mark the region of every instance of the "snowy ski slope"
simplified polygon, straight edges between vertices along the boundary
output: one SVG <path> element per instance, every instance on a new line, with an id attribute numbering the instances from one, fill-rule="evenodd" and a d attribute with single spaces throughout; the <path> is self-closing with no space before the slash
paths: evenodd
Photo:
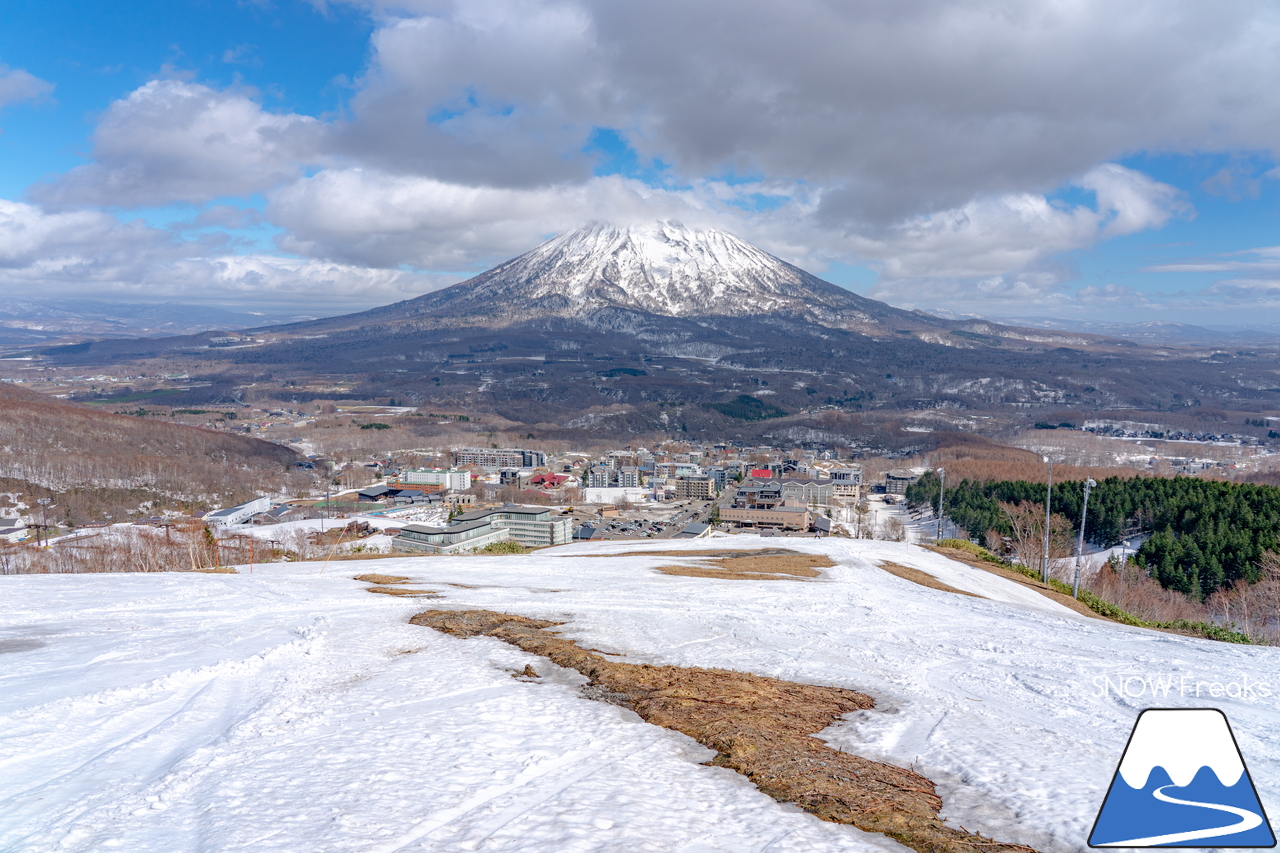
<path id="1" fill-rule="evenodd" d="M 413 612 L 436 607 L 478 607 L 565 621 L 564 635 L 629 661 L 726 668 L 865 691 L 880 704 L 821 733 L 831 745 L 915 768 L 937 782 L 948 821 L 1046 851 L 1080 851 L 1138 712 L 1143 707 L 1221 707 L 1230 719 L 1265 808 L 1280 814 L 1280 675 L 1276 649 L 1232 646 L 1119 626 L 1078 615 L 1016 584 L 906 544 L 841 540 L 769 540 L 738 538 L 657 543 L 586 543 L 514 557 L 452 557 L 258 566 L 253 575 L 162 574 L 4 577 L 0 586 L 0 851 L 354 851 L 667 851 L 678 853 L 903 850 L 889 839 L 822 822 L 771 800 L 734 772 L 700 765 L 711 753 L 682 735 L 645 724 L 629 711 L 580 697 L 582 678 L 492 639 L 460 640 L 406 624 Z M 641 550 L 778 547 L 829 554 L 838 564 L 817 581 L 734 581 L 662 575 L 652 570 L 674 558 L 592 556 Z M 368 594 L 351 576 L 370 571 L 408 575 L 444 597 L 423 601 Z M 1168 695 L 1118 696 L 1098 684 L 1127 675 L 1167 678 L 1175 685 Z M 924 570 L 978 598 L 922 588 L 874 567 L 885 559 Z M 1254 686 L 1254 696 L 1180 696 L 1177 678 Z M 528 663 L 546 677 L 534 683 L 510 677 Z"/>

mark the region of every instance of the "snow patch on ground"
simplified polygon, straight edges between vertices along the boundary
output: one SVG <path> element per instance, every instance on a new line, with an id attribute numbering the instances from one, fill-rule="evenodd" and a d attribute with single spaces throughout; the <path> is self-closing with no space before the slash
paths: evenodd
<path id="1" fill-rule="evenodd" d="M 371 562 L 260 564 L 252 576 L 203 574 L 24 576 L 0 578 L 0 849 L 30 851 L 359 851 L 670 851 L 674 853 L 902 850 L 894 841 L 819 821 L 766 797 L 735 772 L 701 765 L 710 753 L 682 735 L 645 724 L 628 711 L 580 697 L 581 677 L 492 639 L 461 640 L 407 624 L 409 615 L 429 607 L 486 608 L 563 621 L 563 635 L 631 662 L 732 668 L 802 682 L 848 687 L 874 695 L 879 706 L 831 727 L 820 735 L 834 746 L 917 769 L 937 782 L 951 823 L 1056 853 L 1081 849 L 1137 713 L 1144 706 L 1224 708 L 1265 805 L 1280 811 L 1280 718 L 1274 698 L 1125 697 L 1102 693 L 1094 679 L 1134 672 L 1279 683 L 1276 649 L 1231 646 L 1120 626 L 1080 616 L 1003 579 L 906 544 L 837 540 L 734 539 L 579 544 L 519 556 L 402 558 Z M 726 548 L 784 547 L 829 555 L 839 564 L 814 581 L 727 581 L 655 573 L 670 557 L 600 555 L 653 550 L 713 551 Z M 443 598 L 417 601 L 370 594 L 351 576 L 368 571 L 405 575 Z M 982 599 L 922 588 L 875 568 L 884 559 L 921 569 Z M 528 663 L 545 677 L 534 683 L 511 678 Z"/>

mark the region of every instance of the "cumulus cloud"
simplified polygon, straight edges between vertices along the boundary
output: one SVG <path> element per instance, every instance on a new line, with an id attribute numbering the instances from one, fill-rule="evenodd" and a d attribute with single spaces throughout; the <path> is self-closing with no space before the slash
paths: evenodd
<path id="1" fill-rule="evenodd" d="M 0 200 L 0 286 L 10 293 L 29 292 L 51 297 L 94 296 L 145 300 L 163 298 L 238 304 L 247 307 L 305 304 L 309 310 L 354 310 L 414 296 L 455 282 L 457 277 L 377 269 L 318 260 L 279 257 L 262 254 L 237 255 L 228 253 L 225 239 L 215 236 L 183 241 L 167 230 L 156 229 L 139 222 L 124 223 L 105 213 L 89 211 L 50 214 L 32 205 Z"/>
<path id="2" fill-rule="evenodd" d="M 22 69 L 12 69 L 0 62 L 0 108 L 9 104 L 38 99 L 46 96 L 53 91 L 54 86 Z"/>
<path id="3" fill-rule="evenodd" d="M 726 217 L 705 206 L 713 187 L 679 192 L 656 190 L 638 181 L 611 176 L 538 188 L 476 187 L 372 170 L 327 170 L 270 194 L 267 214 L 288 233 L 279 239 L 281 249 L 315 257 L 335 257 L 351 262 L 380 266 L 407 264 L 426 269 L 473 269 L 477 263 L 498 262 L 525 251 L 553 235 L 594 220 L 629 221 L 668 217 L 683 218 L 691 224 L 725 223 Z"/>
<path id="4" fill-rule="evenodd" d="M 1075 277 L 1075 270 L 1055 257 L 1108 238 L 1159 227 L 1188 209 L 1176 189 L 1116 164 L 1105 164 L 1086 173 L 1076 184 L 1095 193 L 1095 206 L 1056 204 L 1042 195 L 1020 194 L 979 198 L 955 209 L 909 219 L 875 239 L 853 238 L 851 242 L 861 256 L 880 261 L 883 276 L 870 295 L 902 305 L 960 304 L 969 301 L 1025 303 L 1057 298 L 1061 284 Z"/>
<path id="5" fill-rule="evenodd" d="M 656 0 L 641 5 L 589 0 L 478 0 L 464 3 L 395 4 L 374 37 L 372 62 L 342 133 L 344 150 L 381 168 L 473 184 L 518 186 L 583 177 L 582 145 L 594 127 L 616 127 L 644 156 L 660 158 L 685 180 L 729 169 L 820 184 L 826 188 L 819 213 L 827 222 L 889 224 L 911 216 L 959 207 L 977 196 L 1048 191 L 1098 164 L 1135 150 L 1273 149 L 1280 134 L 1280 107 L 1271 95 L 1280 85 L 1278 11 L 1258 1 L 1211 8 L 1189 1 L 1026 3 L 1021 0 L 972 0 L 960 3 L 798 0 L 785 6 L 763 0 Z"/>
<path id="6" fill-rule="evenodd" d="M 176 80 L 154 80 L 112 104 L 94 130 L 93 163 L 75 168 L 50 183 L 36 185 L 30 192 L 33 199 L 51 207 L 66 208 L 79 205 L 128 206 L 161 205 L 176 201 L 201 202 L 214 198 L 260 192 L 297 177 L 308 162 L 321 162 L 325 124 L 308 116 L 268 113 L 245 90 L 218 91 L 204 85 Z"/>

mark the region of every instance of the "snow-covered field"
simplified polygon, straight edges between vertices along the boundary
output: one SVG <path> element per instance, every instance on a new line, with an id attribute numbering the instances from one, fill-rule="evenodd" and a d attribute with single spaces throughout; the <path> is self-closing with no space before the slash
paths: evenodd
<path id="1" fill-rule="evenodd" d="M 1081 850 L 1138 711 L 1144 707 L 1220 707 L 1227 713 L 1266 808 L 1280 814 L 1280 649 L 1231 646 L 1135 629 L 1081 617 L 1013 583 L 912 546 L 879 541 L 733 539 L 583 544 L 511 557 L 447 557 L 257 566 L 253 575 L 157 574 L 4 577 L 0 585 L 0 851 L 357 851 L 670 851 L 677 853 L 903 850 L 885 838 L 822 822 L 767 797 L 732 771 L 700 765 L 711 753 L 680 734 L 645 724 L 628 711 L 581 697 L 581 677 L 490 638 L 460 640 L 407 624 L 409 615 L 433 607 L 480 607 L 563 621 L 566 636 L 633 662 L 720 667 L 864 691 L 880 703 L 821 733 L 834 746 L 918 769 L 937 783 L 950 822 L 1047 851 Z M 592 556 L 648 549 L 780 546 L 828 554 L 840 564 L 814 582 L 731 581 L 661 575 L 652 570 L 672 558 Z M 369 593 L 351 576 L 370 571 L 410 575 L 443 598 L 414 601 Z M 980 599 L 922 588 L 873 567 L 885 559 L 922 569 Z M 1154 698 L 1145 683 L 1128 680 L 1129 697 L 1102 688 L 1124 675 L 1173 679 L 1169 694 Z M 528 663 L 545 677 L 532 683 L 510 677 Z M 1240 696 L 1209 697 L 1210 681 Z"/>

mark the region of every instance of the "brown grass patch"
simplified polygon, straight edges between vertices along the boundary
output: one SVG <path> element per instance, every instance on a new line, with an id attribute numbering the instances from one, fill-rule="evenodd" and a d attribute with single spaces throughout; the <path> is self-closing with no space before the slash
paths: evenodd
<path id="1" fill-rule="evenodd" d="M 682 557 L 692 559 L 757 557 L 790 556 L 809 557 L 809 555 L 794 550 L 782 548 L 765 548 L 753 550 L 734 549 L 704 550 L 659 550 L 626 552 L 614 554 L 582 555 L 596 557 L 642 557 L 646 556 L 661 557 Z"/>
<path id="2" fill-rule="evenodd" d="M 411 580 L 406 576 L 400 576 L 371 573 L 355 576 L 353 579 L 357 581 L 381 585 L 402 583 Z"/>
<path id="3" fill-rule="evenodd" d="M 988 572 L 1032 589 L 1052 600 L 1080 614 L 1105 621 L 1115 622 L 1097 613 L 1070 596 L 1061 593 L 1041 582 L 1028 577 L 1018 572 L 982 560 L 973 554 L 960 549 L 925 545 L 923 547 L 954 560 Z"/>
<path id="4" fill-rule="evenodd" d="M 460 637 L 492 636 L 588 676 L 585 695 L 631 709 L 648 722 L 684 733 L 718 753 L 710 763 L 745 774 L 760 790 L 780 801 L 794 803 L 823 820 L 856 826 L 866 831 L 883 833 L 922 853 L 972 853 L 976 847 L 997 853 L 1035 853 L 1026 846 L 1000 843 L 944 824 L 937 816 L 942 804 L 930 780 L 912 771 L 832 749 L 813 736 L 845 714 L 875 706 L 871 697 L 842 688 L 805 685 L 728 670 L 628 664 L 609 661 L 545 630 L 556 623 L 482 610 L 435 611 L 417 614 L 410 622 Z"/>
<path id="5" fill-rule="evenodd" d="M 192 570 L 197 573 L 220 574 L 234 574 L 239 573 L 237 569 L 230 567 L 211 567 Z"/>
<path id="6" fill-rule="evenodd" d="M 982 596 L 950 586 L 925 571 L 905 566 L 889 561 L 884 561 L 878 564 L 880 568 L 895 576 L 928 588 L 972 597 L 983 598 Z"/>
<path id="7" fill-rule="evenodd" d="M 804 554 L 788 551 L 772 552 L 738 552 L 728 556 L 704 557 L 700 552 L 679 554 L 697 562 L 692 565 L 671 565 L 657 567 L 657 571 L 668 575 L 737 580 L 793 580 L 797 578 L 816 578 L 821 576 L 819 569 L 837 565 L 826 556 Z"/>
<path id="8" fill-rule="evenodd" d="M 367 592 L 397 596 L 433 596 L 440 597 L 437 592 L 429 590 L 413 589 L 401 587 L 379 586 L 367 587 Z"/>

